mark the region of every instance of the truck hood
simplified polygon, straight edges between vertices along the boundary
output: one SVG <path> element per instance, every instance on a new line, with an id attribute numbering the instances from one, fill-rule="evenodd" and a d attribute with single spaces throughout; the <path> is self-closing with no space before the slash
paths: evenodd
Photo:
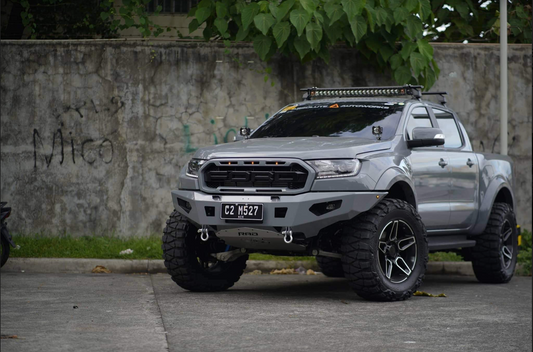
<path id="1" fill-rule="evenodd" d="M 392 144 L 390 141 L 372 141 L 365 139 L 334 137 L 310 137 L 300 138 L 291 137 L 289 138 L 263 138 L 251 139 L 230 143 L 211 146 L 200 149 L 195 153 L 194 158 L 202 159 L 229 158 L 295 158 L 305 160 L 321 159 L 354 158 L 358 154 L 373 151 L 390 149 Z"/>

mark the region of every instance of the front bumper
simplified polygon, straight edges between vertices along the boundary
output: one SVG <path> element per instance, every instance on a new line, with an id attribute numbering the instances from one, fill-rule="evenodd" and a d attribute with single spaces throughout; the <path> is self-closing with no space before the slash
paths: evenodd
<path id="1" fill-rule="evenodd" d="M 216 227 L 216 231 L 245 227 L 273 231 L 280 227 L 290 227 L 293 232 L 303 233 L 306 238 L 314 237 L 324 228 L 340 221 L 348 220 L 374 207 L 388 192 L 311 192 L 295 195 L 219 195 L 207 194 L 199 191 L 173 190 L 172 197 L 175 209 L 193 222 L 200 226 Z M 263 204 L 263 220 L 259 222 L 252 222 L 244 220 L 231 222 L 221 219 L 221 203 L 258 203 Z M 315 215 L 309 208 L 318 203 L 332 202 L 342 200 L 339 208 L 321 215 Z M 276 217 L 276 208 L 288 208 L 284 217 Z M 208 217 L 205 207 L 214 207 L 214 215 Z M 183 205 L 186 201 L 191 205 L 188 212 L 178 202 L 178 197 Z"/>

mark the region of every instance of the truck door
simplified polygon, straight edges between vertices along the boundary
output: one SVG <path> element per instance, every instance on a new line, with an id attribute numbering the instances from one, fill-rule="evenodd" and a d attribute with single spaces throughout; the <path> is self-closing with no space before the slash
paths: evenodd
<path id="1" fill-rule="evenodd" d="M 444 148 L 449 156 L 450 178 L 450 228 L 465 229 L 471 226 L 476 220 L 477 215 L 478 181 L 478 161 L 468 142 L 467 144 L 467 137 L 462 134 L 458 122 L 452 113 L 443 109 L 432 108 L 434 114 L 439 128 L 442 130 L 445 136 L 445 141 Z"/>
<path id="2" fill-rule="evenodd" d="M 448 159 L 446 151 L 440 147 L 420 147 L 418 148 L 412 148 L 409 158 L 411 163 L 416 192 L 418 211 L 425 225 L 428 230 L 448 228 L 449 223 L 450 211 L 449 196 L 450 176 L 448 166 Z M 435 121 L 431 119 L 426 107 L 418 106 L 411 111 L 407 121 L 405 135 L 408 140 L 411 138 L 413 128 L 418 127 L 435 127 Z"/>

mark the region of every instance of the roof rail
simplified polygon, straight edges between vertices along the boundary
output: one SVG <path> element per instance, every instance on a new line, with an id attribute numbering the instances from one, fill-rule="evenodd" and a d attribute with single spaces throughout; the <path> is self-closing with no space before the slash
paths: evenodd
<path id="1" fill-rule="evenodd" d="M 441 91 L 443 92 L 422 92 L 422 95 L 439 95 L 441 99 L 439 101 L 441 105 L 446 106 L 447 101 L 446 96 L 448 93 L 445 91 Z"/>
<path id="2" fill-rule="evenodd" d="M 372 87 L 357 87 L 335 88 L 324 88 L 312 87 L 299 89 L 306 92 L 303 96 L 303 100 L 311 100 L 312 98 L 325 97 L 362 97 L 385 96 L 399 96 L 410 95 L 417 99 L 421 99 L 423 86 L 419 85 L 406 85 L 402 86 L 394 86 Z"/>

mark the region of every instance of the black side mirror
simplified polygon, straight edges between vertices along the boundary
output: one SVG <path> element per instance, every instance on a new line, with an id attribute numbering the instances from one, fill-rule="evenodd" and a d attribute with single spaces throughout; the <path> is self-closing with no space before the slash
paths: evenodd
<path id="1" fill-rule="evenodd" d="M 245 127 L 241 127 L 240 130 L 240 135 L 244 137 L 248 137 L 250 134 L 252 130 L 249 128 Z"/>
<path id="2" fill-rule="evenodd" d="M 417 127 L 412 130 L 412 139 L 407 141 L 408 148 L 423 147 L 444 145 L 445 141 L 445 137 L 441 129 L 437 128 L 427 127 Z"/>

